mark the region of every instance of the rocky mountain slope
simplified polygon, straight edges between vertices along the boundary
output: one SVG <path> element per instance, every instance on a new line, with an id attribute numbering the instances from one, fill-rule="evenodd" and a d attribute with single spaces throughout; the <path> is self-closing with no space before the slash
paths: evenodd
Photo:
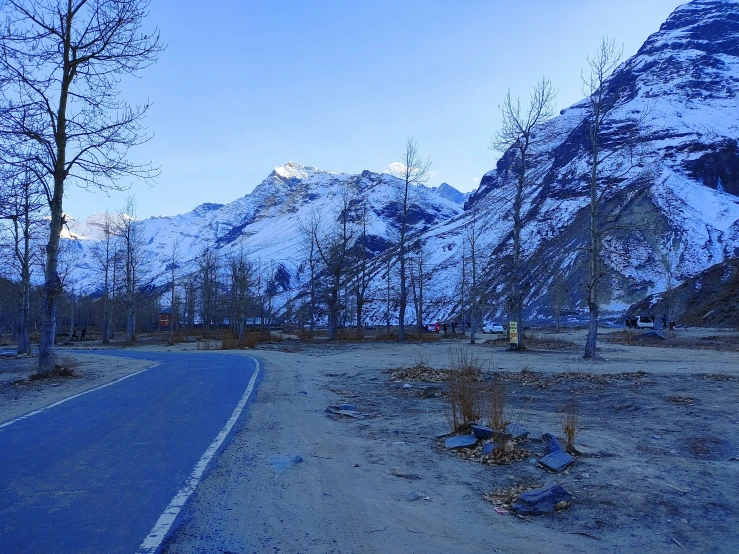
<path id="1" fill-rule="evenodd" d="M 638 299 L 666 287 L 667 263 L 674 280 L 680 281 L 739 252 L 739 3 L 735 0 L 697 0 L 677 8 L 657 32 L 650 36 L 637 54 L 619 66 L 607 83 L 608 91 L 618 95 L 621 103 L 605 134 L 605 154 L 619 146 L 625 127 L 638 118 L 643 124 L 637 147 L 639 165 L 621 178 L 618 186 L 606 197 L 603 220 L 618 222 L 606 241 L 607 276 L 612 294 L 602 299 L 612 311 L 620 311 Z M 562 111 L 560 116 L 543 126 L 540 132 L 556 137 L 543 147 L 544 154 L 534 170 L 542 177 L 527 193 L 524 237 L 530 285 L 529 305 L 535 314 L 550 313 L 553 298 L 547 293 L 557 274 L 564 280 L 570 308 L 581 305 L 585 260 L 583 254 L 588 197 L 589 157 L 587 148 L 588 102 L 584 100 Z M 466 205 L 467 212 L 476 205 L 481 212 L 503 214 L 501 202 L 512 195 L 511 156 L 505 153 L 494 170 L 485 175 L 477 191 Z M 510 220 L 493 217 L 489 243 L 492 265 L 505 254 L 509 241 Z M 609 168 L 614 174 L 622 168 Z"/>
<path id="2" fill-rule="evenodd" d="M 739 258 L 732 258 L 712 266 L 687 280 L 672 290 L 651 295 L 632 306 L 627 312 L 634 315 L 647 314 L 655 314 L 659 320 L 663 314 L 672 315 L 677 324 L 739 327 L 739 321 Z"/>
<path id="3" fill-rule="evenodd" d="M 665 290 L 668 277 L 678 283 L 739 252 L 739 0 L 695 0 L 676 9 L 658 31 L 650 36 L 636 55 L 621 63 L 606 85 L 620 100 L 615 119 L 606 127 L 603 150 L 615 149 L 623 138 L 623 128 L 639 118 L 643 126 L 636 147 L 639 158 L 635 168 L 623 176 L 604 201 L 603 220 L 617 223 L 605 241 L 607 294 L 602 299 L 607 311 L 617 314 L 645 296 Z M 349 187 L 368 202 L 372 212 L 370 254 L 381 254 L 391 243 L 397 228 L 397 179 L 368 171 L 358 175 L 334 173 L 289 163 L 271 173 L 253 192 L 227 205 L 204 204 L 184 215 L 146 219 L 146 234 L 152 258 L 150 274 L 155 284 L 165 282 L 163 271 L 175 237 L 188 258 L 195 259 L 199 249 L 210 243 L 226 254 L 243 247 L 253 259 L 282 271 L 281 302 L 283 306 L 303 290 L 300 222 L 307 222 L 311 212 L 322 213 L 327 225 L 342 188 Z M 583 308 L 584 253 L 589 161 L 586 136 L 590 114 L 586 99 L 565 109 L 539 130 L 546 138 L 534 171 L 540 178 L 526 193 L 523 237 L 528 279 L 527 317 L 551 316 L 555 301 L 568 310 Z M 492 316 L 504 312 L 505 278 L 511 239 L 509 203 L 512 193 L 512 155 L 508 151 L 482 179 L 479 188 L 469 198 L 445 184 L 435 189 L 416 187 L 411 218 L 414 235 L 423 236 L 427 277 L 425 320 L 447 319 L 458 311 L 466 237 L 473 226 L 479 226 L 478 265 L 486 293 L 484 311 Z M 382 321 L 387 283 L 383 267 L 377 266 L 370 292 L 368 318 Z M 95 282 L 93 266 L 81 267 L 81 280 Z M 93 229 L 100 221 L 91 220 L 88 227 Z M 469 279 L 469 263 L 464 272 Z"/>

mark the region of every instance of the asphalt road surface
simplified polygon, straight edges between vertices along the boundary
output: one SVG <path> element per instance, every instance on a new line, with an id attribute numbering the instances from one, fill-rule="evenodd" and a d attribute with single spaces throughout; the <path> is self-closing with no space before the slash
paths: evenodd
<path id="1" fill-rule="evenodd" d="M 0 425 L 0 553 L 42 552 L 155 552 L 215 454 L 221 451 L 230 434 L 241 425 L 261 374 L 257 360 L 246 356 L 204 353 L 181 354 L 124 352 L 111 354 L 148 360 L 159 365 L 99 389 L 78 396 L 37 413 Z"/>

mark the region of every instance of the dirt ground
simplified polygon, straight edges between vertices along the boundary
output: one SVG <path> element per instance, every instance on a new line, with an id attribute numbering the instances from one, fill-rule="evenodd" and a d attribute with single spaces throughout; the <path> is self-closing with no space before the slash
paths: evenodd
<path id="1" fill-rule="evenodd" d="M 461 339 L 419 344 L 298 342 L 290 340 L 232 354 L 257 356 L 264 364 L 265 376 L 247 416 L 192 497 L 175 532 L 165 544 L 165 552 L 426 552 L 739 552 L 739 439 L 739 352 L 718 349 L 680 348 L 600 342 L 600 359 L 587 362 L 581 358 L 582 330 L 559 333 L 535 333 L 534 350 L 508 353 L 499 341 L 470 346 L 468 351 L 496 371 L 505 372 L 510 404 L 534 437 L 546 431 L 561 436 L 559 409 L 574 401 L 578 405 L 579 425 L 576 441 L 586 452 L 563 474 L 550 474 L 535 464 L 544 452 L 542 443 L 529 441 L 519 445 L 532 453 L 519 462 L 500 466 L 468 461 L 441 447 L 439 437 L 450 432 L 445 413 L 445 383 L 392 382 L 388 369 L 412 366 L 420 360 L 440 369 L 447 365 L 451 351 L 464 345 Z M 526 519 L 497 513 L 482 494 L 516 485 L 534 486 L 558 482 L 575 498 L 572 506 L 555 514 Z M 723 336 L 731 343 L 738 335 L 727 330 L 678 330 L 683 345 L 705 337 Z M 355 419 L 326 414 L 326 406 L 350 403 L 368 417 Z M 0 386 L 0 420 L 6 417 L 7 384 Z M 177 345 L 176 350 L 192 349 L 194 345 Z"/>

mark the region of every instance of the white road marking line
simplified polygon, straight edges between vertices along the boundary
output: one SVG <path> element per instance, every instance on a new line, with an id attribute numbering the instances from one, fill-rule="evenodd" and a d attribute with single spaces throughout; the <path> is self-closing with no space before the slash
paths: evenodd
<path id="1" fill-rule="evenodd" d="M 154 553 L 159 548 L 185 503 L 196 489 L 207 466 L 230 432 L 243 410 L 253 389 L 257 377 L 260 370 L 259 360 L 251 358 L 255 363 L 255 370 L 245 391 L 230 418 L 197 463 L 186 483 L 178 492 L 159 518 L 152 530 L 139 547 L 137 553 L 143 554 Z"/>
<path id="2" fill-rule="evenodd" d="M 162 364 L 161 363 L 157 363 L 144 369 L 127 375 L 105 384 L 70 396 L 47 406 L 30 412 L 16 418 L 10 420 L 0 425 L 0 429 L 27 418 L 42 412 L 89 393 L 97 391 L 120 382 L 124 380 L 149 370 Z"/>

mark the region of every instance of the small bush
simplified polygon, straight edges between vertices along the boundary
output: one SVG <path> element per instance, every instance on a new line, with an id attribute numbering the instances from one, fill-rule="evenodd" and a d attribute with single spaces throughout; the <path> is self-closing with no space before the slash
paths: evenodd
<path id="1" fill-rule="evenodd" d="M 469 432 L 471 424 L 478 422 L 483 414 L 482 368 L 478 358 L 469 354 L 466 348 L 461 348 L 450 353 L 449 384 L 449 391 L 446 398 L 447 404 L 447 417 L 453 433 L 462 433 Z"/>

